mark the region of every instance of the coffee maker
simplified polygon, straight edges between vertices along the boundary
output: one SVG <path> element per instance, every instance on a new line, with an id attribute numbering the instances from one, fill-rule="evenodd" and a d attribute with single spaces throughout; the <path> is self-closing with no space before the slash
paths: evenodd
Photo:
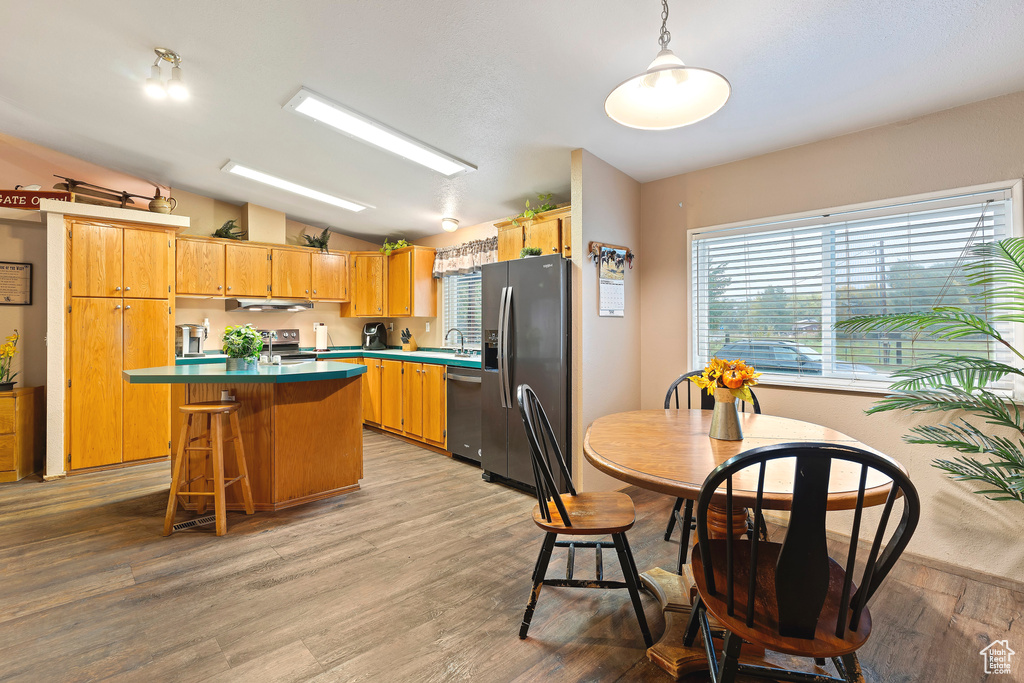
<path id="1" fill-rule="evenodd" d="M 381 322 L 365 323 L 362 334 L 362 349 L 367 350 L 382 350 L 387 349 L 387 332 L 384 323 Z"/>
<path id="2" fill-rule="evenodd" d="M 207 331 L 206 327 L 200 324 L 181 324 L 175 326 L 175 353 L 177 357 L 182 357 L 201 356 L 205 355 L 203 349 L 203 343 L 207 337 Z"/>

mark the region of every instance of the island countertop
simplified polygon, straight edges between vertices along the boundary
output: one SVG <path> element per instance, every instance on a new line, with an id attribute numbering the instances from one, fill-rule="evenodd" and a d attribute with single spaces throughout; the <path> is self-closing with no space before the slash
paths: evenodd
<path id="1" fill-rule="evenodd" d="M 154 367 L 123 371 L 123 378 L 131 384 L 215 384 L 226 383 L 235 384 L 266 383 L 277 384 L 351 378 L 366 372 L 366 366 L 335 361 L 311 361 L 292 365 L 259 365 L 255 370 L 227 371 L 223 363 Z"/>

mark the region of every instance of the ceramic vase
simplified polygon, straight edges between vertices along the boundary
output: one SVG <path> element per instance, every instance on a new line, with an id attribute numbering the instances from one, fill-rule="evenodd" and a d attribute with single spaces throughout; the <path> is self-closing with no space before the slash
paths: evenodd
<path id="1" fill-rule="evenodd" d="M 716 387 L 714 393 L 715 402 L 709 434 L 711 438 L 730 441 L 738 441 L 743 439 L 743 435 L 736 403 L 737 399 L 733 395 L 730 389 L 722 387 Z"/>

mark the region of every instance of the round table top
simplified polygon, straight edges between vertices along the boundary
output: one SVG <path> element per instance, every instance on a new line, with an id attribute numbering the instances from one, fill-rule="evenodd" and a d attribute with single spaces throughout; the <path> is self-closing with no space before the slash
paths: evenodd
<path id="1" fill-rule="evenodd" d="M 853 446 L 877 453 L 902 469 L 894 460 L 840 432 L 817 424 L 776 416 L 739 413 L 744 437 L 743 441 L 723 441 L 708 437 L 713 411 L 696 409 L 688 410 L 657 409 L 617 413 L 597 419 L 588 427 L 584 443 L 584 455 L 598 470 L 633 485 L 678 497 L 695 500 L 705 479 L 716 467 L 735 455 L 754 448 L 786 442 L 825 442 Z M 762 506 L 766 509 L 790 509 L 795 462 L 793 458 L 781 458 L 767 463 Z M 855 508 L 860 474 L 860 465 L 835 459 L 831 471 L 828 509 L 834 510 Z M 733 476 L 734 505 L 752 507 L 756 496 L 758 468 L 752 467 Z M 869 468 L 864 506 L 883 504 L 890 490 L 891 479 Z"/>

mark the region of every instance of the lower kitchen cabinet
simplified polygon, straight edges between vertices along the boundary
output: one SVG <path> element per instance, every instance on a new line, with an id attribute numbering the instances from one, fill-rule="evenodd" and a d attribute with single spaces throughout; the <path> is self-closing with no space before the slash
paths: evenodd
<path id="1" fill-rule="evenodd" d="M 423 420 L 423 364 L 417 363 L 403 362 L 403 379 L 402 416 L 403 432 L 408 436 L 418 438 L 422 436 Z"/>
<path id="2" fill-rule="evenodd" d="M 447 366 L 428 364 L 423 364 L 423 427 L 422 436 L 425 441 L 446 449 L 447 403 Z"/>
<path id="3" fill-rule="evenodd" d="M 381 426 L 386 429 L 399 432 L 403 431 L 403 388 L 402 361 L 396 361 L 382 360 L 381 365 Z"/>
<path id="4" fill-rule="evenodd" d="M 362 401 L 364 422 L 379 425 L 382 419 L 381 404 L 382 382 L 382 361 L 378 359 L 366 358 L 368 359 L 357 359 L 357 363 L 366 365 L 367 371 L 363 376 L 363 388 Z"/>

